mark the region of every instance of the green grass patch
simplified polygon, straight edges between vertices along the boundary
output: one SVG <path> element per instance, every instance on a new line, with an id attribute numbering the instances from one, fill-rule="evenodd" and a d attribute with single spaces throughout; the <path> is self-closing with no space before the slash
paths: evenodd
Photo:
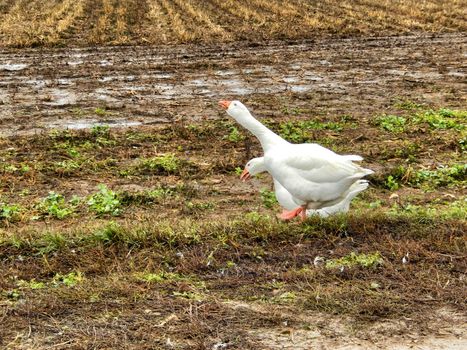
<path id="1" fill-rule="evenodd" d="M 17 204 L 12 204 L 0 203 L 0 220 L 12 221 L 16 221 L 20 220 L 20 214 L 22 210 L 21 206 Z"/>
<path id="2" fill-rule="evenodd" d="M 436 110 L 430 110 L 418 113 L 413 116 L 412 122 L 416 124 L 426 124 L 432 129 L 454 129 L 459 131 L 466 129 L 467 115 L 467 111 L 461 110 L 453 110 L 445 108 L 443 108 Z"/>
<path id="3" fill-rule="evenodd" d="M 236 143 L 241 141 L 245 139 L 245 136 L 239 131 L 237 127 L 233 126 L 230 126 L 230 131 L 228 135 L 226 136 L 224 136 L 224 138 L 231 142 Z"/>
<path id="4" fill-rule="evenodd" d="M 308 120 L 306 121 L 290 121 L 279 123 L 277 131 L 281 137 L 291 142 L 297 143 L 301 143 L 311 141 L 313 136 L 310 131 L 317 130 L 330 130 L 338 132 L 342 131 L 346 124 L 346 120 L 339 122 L 323 122 L 315 120 Z"/>
<path id="5" fill-rule="evenodd" d="M 261 199 L 263 204 L 266 208 L 272 209 L 278 202 L 275 195 L 275 193 L 276 192 L 265 189 L 261 189 L 260 192 Z"/>
<path id="6" fill-rule="evenodd" d="M 80 199 L 75 196 L 67 203 L 63 195 L 54 192 L 50 192 L 48 196 L 39 203 L 38 208 L 41 212 L 42 215 L 44 215 L 59 219 L 63 219 L 69 216 L 74 213 L 76 206 L 80 203 Z"/>
<path id="7" fill-rule="evenodd" d="M 404 132 L 406 127 L 407 121 L 408 120 L 404 117 L 393 115 L 386 115 L 382 116 L 376 118 L 375 124 L 385 130 L 390 132 L 397 133 Z"/>
<path id="8" fill-rule="evenodd" d="M 87 202 L 90 210 L 94 212 L 99 216 L 103 215 L 108 214 L 115 216 L 120 215 L 121 211 L 121 204 L 119 195 L 112 190 L 108 189 L 106 185 L 101 184 L 97 186 L 100 191 L 90 196 Z"/>
<path id="9" fill-rule="evenodd" d="M 358 254 L 352 251 L 350 254 L 340 258 L 327 260 L 325 266 L 327 268 L 337 268 L 348 267 L 348 268 L 360 266 L 366 268 L 374 268 L 383 264 L 383 259 L 380 253 L 378 252 L 367 254 L 362 253 Z"/>
<path id="10" fill-rule="evenodd" d="M 140 168 L 154 174 L 174 174 L 178 173 L 180 165 L 180 161 L 175 154 L 170 153 L 151 158 L 145 159 L 141 159 L 140 164 Z"/>

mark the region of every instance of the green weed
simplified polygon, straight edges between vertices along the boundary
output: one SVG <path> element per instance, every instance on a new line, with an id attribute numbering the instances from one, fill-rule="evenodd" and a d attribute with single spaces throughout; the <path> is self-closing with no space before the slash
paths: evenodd
<path id="1" fill-rule="evenodd" d="M 185 212 L 188 214 L 214 209 L 215 205 L 211 202 L 192 202 L 190 201 L 185 203 Z"/>
<path id="2" fill-rule="evenodd" d="M 435 188 L 447 186 L 452 186 L 467 180 L 467 164 L 454 164 L 456 165 L 439 167 L 438 169 L 434 170 L 420 170 L 415 172 L 410 178 L 409 183 L 414 186 L 419 187 L 423 186 L 431 188 Z"/>
<path id="3" fill-rule="evenodd" d="M 467 136 L 464 137 L 460 139 L 459 138 L 458 144 L 461 151 L 463 152 L 467 150 Z"/>
<path id="4" fill-rule="evenodd" d="M 175 291 L 171 294 L 173 294 L 173 296 L 181 297 L 181 298 L 193 300 L 199 302 L 203 301 L 204 300 L 204 296 L 202 294 L 194 292 L 189 292 L 183 291 L 185 292 L 179 292 Z"/>
<path id="5" fill-rule="evenodd" d="M 90 240 L 95 242 L 99 242 L 104 244 L 108 244 L 113 243 L 118 241 L 121 235 L 122 229 L 116 222 L 110 221 L 103 227 L 97 230 L 90 236 Z"/>
<path id="6" fill-rule="evenodd" d="M 38 207 L 41 211 L 47 215 L 61 220 L 70 215 L 74 212 L 74 208 L 69 206 L 65 201 L 63 195 L 53 192 L 49 192 L 48 196 L 42 200 Z M 79 199 L 74 198 L 72 205 L 76 205 L 79 203 Z"/>
<path id="7" fill-rule="evenodd" d="M 16 221 L 19 220 L 19 215 L 21 211 L 22 210 L 20 206 L 16 204 L 9 204 L 1 203 L 0 206 L 0 220 Z"/>
<path id="8" fill-rule="evenodd" d="M 17 286 L 22 288 L 33 289 L 42 289 L 46 287 L 46 284 L 43 282 L 39 282 L 34 279 L 33 279 L 29 281 L 22 280 L 18 280 L 17 282 Z"/>
<path id="9" fill-rule="evenodd" d="M 274 191 L 271 191 L 266 189 L 262 189 L 261 191 L 260 189 L 260 195 L 264 206 L 270 209 L 272 208 L 278 203 Z"/>
<path id="10" fill-rule="evenodd" d="M 406 127 L 407 119 L 403 117 L 399 116 L 391 115 L 383 115 L 385 116 L 381 116 L 376 119 L 375 123 L 383 129 L 391 132 L 396 133 L 404 132 Z"/>
<path id="11" fill-rule="evenodd" d="M 424 112 L 418 113 L 413 117 L 412 121 L 417 124 L 425 123 L 429 125 L 431 129 L 454 129 L 460 131 L 466 128 L 467 115 L 467 111 L 457 110 L 452 110 L 445 108 L 437 110 L 429 110 Z"/>
<path id="12" fill-rule="evenodd" d="M 399 189 L 400 188 L 400 184 L 398 183 L 397 179 L 396 179 L 391 175 L 389 175 L 386 180 L 385 185 L 389 190 L 394 191 Z"/>
<path id="13" fill-rule="evenodd" d="M 174 154 L 170 153 L 164 155 L 152 158 L 146 159 L 142 159 L 141 163 L 141 167 L 146 170 L 157 173 L 163 173 L 172 174 L 176 173 L 179 169 L 180 161 Z"/>
<path id="14" fill-rule="evenodd" d="M 31 170 L 31 166 L 25 163 L 21 163 L 16 165 L 14 164 L 9 164 L 5 163 L 1 165 L 1 167 L 2 171 L 6 173 L 22 175 L 29 172 Z"/>
<path id="15" fill-rule="evenodd" d="M 186 277 L 176 273 L 162 271 L 157 273 L 144 272 L 140 272 L 135 274 L 135 278 L 138 280 L 150 283 L 160 283 L 186 280 Z"/>
<path id="16" fill-rule="evenodd" d="M 397 108 L 399 108 L 405 110 L 415 110 L 423 108 L 423 105 L 417 103 L 409 100 L 400 100 L 402 101 L 398 101 L 393 105 Z"/>
<path id="17" fill-rule="evenodd" d="M 400 206 L 394 206 L 390 209 L 389 213 L 390 215 L 407 217 L 414 218 L 435 218 L 448 219 L 467 220 L 467 199 L 463 199 L 447 204 L 449 205 L 436 206 L 420 205 L 408 204 Z"/>
<path id="18" fill-rule="evenodd" d="M 105 108 L 101 108 L 97 107 L 99 108 L 95 108 L 94 113 L 99 116 L 104 116 L 108 114 L 108 113 Z"/>
<path id="19" fill-rule="evenodd" d="M 225 138 L 231 142 L 235 142 L 234 143 L 244 140 L 245 138 L 241 132 L 239 131 L 237 127 L 233 126 L 230 127 L 230 134 L 223 138 Z"/>
<path id="20" fill-rule="evenodd" d="M 60 233 L 54 232 L 46 232 L 41 238 L 39 242 L 38 243 L 38 253 L 42 255 L 57 251 L 66 245 L 67 241 L 65 237 Z"/>
<path id="21" fill-rule="evenodd" d="M 68 159 L 60 162 L 56 162 L 54 165 L 54 170 L 60 173 L 66 174 L 70 174 L 74 172 L 76 170 L 81 168 L 81 163 L 73 159 Z"/>
<path id="22" fill-rule="evenodd" d="M 279 124 L 279 135 L 291 142 L 298 143 L 306 142 L 311 140 L 310 130 L 323 130 L 342 131 L 344 127 L 344 122 L 322 122 L 314 120 L 310 120 L 308 121 L 292 121 L 284 122 Z"/>
<path id="23" fill-rule="evenodd" d="M 58 273 L 53 277 L 52 284 L 56 287 L 61 286 L 59 285 L 64 285 L 68 287 L 73 287 L 83 282 L 84 280 L 84 275 L 79 271 L 75 272 L 71 272 L 67 274 L 63 275 L 59 273 Z"/>
<path id="24" fill-rule="evenodd" d="M 114 216 L 120 215 L 121 211 L 121 204 L 119 196 L 112 190 L 108 189 L 106 185 L 101 184 L 97 186 L 100 191 L 90 196 L 87 202 L 89 208 L 99 216 L 106 214 L 110 214 Z"/>
<path id="25" fill-rule="evenodd" d="M 110 128 L 108 125 L 104 125 L 96 124 L 97 125 L 93 125 L 91 129 L 91 134 L 94 136 L 108 136 L 110 132 Z"/>
<path id="26" fill-rule="evenodd" d="M 378 252 L 373 253 L 369 254 L 356 254 L 355 252 L 351 252 L 349 255 L 336 259 L 331 259 L 326 261 L 325 268 L 331 268 L 352 267 L 359 266 L 367 268 L 373 268 L 379 266 L 383 264 L 383 259 L 380 253 Z"/>

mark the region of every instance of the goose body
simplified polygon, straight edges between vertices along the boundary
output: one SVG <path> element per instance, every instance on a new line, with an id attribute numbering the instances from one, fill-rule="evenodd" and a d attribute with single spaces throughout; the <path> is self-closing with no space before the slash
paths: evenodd
<path id="1" fill-rule="evenodd" d="M 321 146 L 313 144 L 291 144 L 284 147 L 276 147 L 265 153 L 264 157 L 265 167 L 274 179 L 279 183 L 293 196 L 297 206 L 303 206 L 307 209 L 314 209 L 335 204 L 336 200 L 340 201 L 343 195 L 351 186 L 355 182 L 366 175 L 371 174 L 370 170 L 364 169 L 346 158 L 326 149 L 324 151 Z"/>
<path id="2" fill-rule="evenodd" d="M 233 117 L 236 121 L 255 135 L 260 142 L 264 152 L 264 169 L 269 172 L 275 181 L 279 184 L 291 195 L 297 208 L 281 218 L 289 219 L 301 214 L 304 219 L 306 209 L 317 209 L 336 205 L 344 199 L 346 193 L 354 183 L 363 177 L 372 173 L 370 169 L 365 169 L 353 163 L 353 160 L 361 160 L 360 156 L 343 156 L 315 143 L 305 144 L 292 144 L 280 137 L 254 118 L 245 106 L 240 101 L 221 101 L 220 105 L 226 109 L 228 114 Z"/>
<path id="3" fill-rule="evenodd" d="M 358 180 L 347 190 L 335 204 L 319 208 L 306 210 L 306 216 L 317 215 L 321 217 L 326 217 L 338 213 L 344 213 L 348 211 L 352 200 L 357 195 L 368 187 L 368 182 L 365 180 Z M 285 187 L 280 184 L 277 180 L 273 178 L 275 195 L 278 202 L 285 210 L 292 210 L 297 207 L 299 201 L 290 194 Z M 246 180 L 249 176 L 253 176 L 267 170 L 265 170 L 264 161 L 264 157 L 260 157 L 252 159 L 248 162 L 242 175 L 242 179 Z M 358 159 L 358 156 L 343 156 L 352 159 Z"/>

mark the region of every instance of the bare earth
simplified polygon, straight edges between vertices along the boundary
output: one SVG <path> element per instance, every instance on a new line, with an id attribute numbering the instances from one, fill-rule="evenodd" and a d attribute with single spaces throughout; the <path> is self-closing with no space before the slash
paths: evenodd
<path id="1" fill-rule="evenodd" d="M 435 105 L 449 104 L 452 108 L 465 106 L 467 97 L 465 57 L 467 38 L 462 33 L 430 37 L 417 36 L 361 39 L 339 39 L 319 40 L 287 45 L 282 43 L 251 47 L 240 45 L 217 46 L 145 47 L 104 47 L 84 49 L 49 49 L 5 50 L 0 53 L 0 132 L 5 135 L 37 131 L 49 128 L 84 128 L 98 122 L 114 125 L 130 126 L 167 123 L 180 118 L 198 121 L 223 115 L 215 103 L 221 98 L 236 98 L 252 106 L 257 114 L 266 117 L 279 116 L 281 112 L 274 105 L 290 101 L 297 107 L 312 108 L 315 113 L 348 114 L 363 117 L 371 115 L 387 106 L 388 100 L 405 99 L 430 102 Z M 100 118 L 93 113 L 96 107 L 104 107 L 112 111 L 112 117 Z"/>
<path id="2" fill-rule="evenodd" d="M 0 127 L 2 160 L 16 166 L 2 170 L 1 201 L 20 203 L 24 208 L 53 189 L 69 198 L 75 193 L 86 198 L 102 181 L 117 190 L 152 189 L 163 183 L 176 194 L 165 201 L 140 204 L 136 195 L 120 217 L 96 218 L 84 208 L 64 219 L 22 217 L 16 222 L 0 221 L 0 348 L 7 349 L 338 349 L 342 350 L 377 349 L 467 349 L 467 316 L 465 312 L 465 221 L 456 218 L 442 223 L 443 227 L 401 219 L 351 219 L 347 232 L 331 232 L 325 238 L 310 225 L 301 230 L 291 223 L 289 231 L 273 221 L 260 221 L 273 232 L 254 234 L 250 224 L 236 225 L 235 220 L 250 209 L 275 214 L 262 206 L 258 191 L 265 178 L 242 184 L 234 170 L 252 153 L 247 142 L 229 142 L 225 136 L 232 124 L 222 129 L 219 123 L 227 118 L 217 106 L 218 99 L 240 99 L 261 118 L 279 121 L 317 116 L 325 120 L 350 114 L 356 127 L 344 127 L 343 131 L 317 130 L 317 135 L 346 151 L 348 147 L 363 155 L 371 168 L 377 170 L 371 189 L 364 194 L 361 207 L 380 201 L 385 211 L 396 205 L 382 178 L 396 165 L 406 165 L 408 156 L 390 152 L 404 146 L 417 157 L 414 168 L 436 169 L 438 163 L 463 162 L 458 130 L 429 131 L 427 126 L 413 126 L 417 130 L 393 135 L 370 122 L 375 115 L 397 113 L 396 101 L 412 101 L 435 108 L 467 109 L 466 33 L 373 38 L 325 39 L 258 44 L 186 45 L 174 46 L 7 49 L 0 51 Z M 349 269 L 344 272 L 321 270 L 312 265 L 316 255 L 343 256 L 356 250 L 382 252 L 386 264 L 382 270 Z M 211 231 L 194 243 L 174 229 L 174 243 L 149 229 L 174 216 L 175 228 L 183 216 L 195 223 L 225 222 L 225 242 Z M 417 187 L 401 186 L 395 199 L 422 205 L 446 205 L 465 197 L 467 189 L 461 179 L 451 187 L 440 187 L 426 193 Z M 83 243 L 78 233 L 98 232 L 108 220 L 120 223 L 129 231 L 141 223 L 143 234 L 129 243 L 116 234 L 103 243 Z M 134 162 L 161 153 L 172 153 L 191 162 L 177 173 L 149 173 Z M 54 276 L 80 270 L 85 277 L 81 284 L 53 286 Z M 50 232 L 61 232 L 66 239 L 44 254 L 41 235 Z M 138 272 L 165 271 L 175 272 L 160 283 L 137 279 Z M 109 136 L 88 132 L 96 123 L 113 127 Z M 19 281 L 44 281 L 46 288 L 22 287 Z M 72 129 L 71 134 L 48 133 L 55 129 Z M 63 168 L 67 161 L 79 161 L 79 167 Z M 404 265 L 401 259 L 411 249 L 410 264 Z M 411 313 L 397 312 L 397 302 Z M 413 285 L 412 279 L 426 282 L 431 285 Z M 418 237 L 416 224 L 427 230 Z M 13 240 L 15 235 L 25 240 L 22 245 Z M 355 305 L 363 305 L 361 315 Z M 259 149 L 253 140 L 253 153 Z M 176 192 L 179 184 L 188 185 Z"/>

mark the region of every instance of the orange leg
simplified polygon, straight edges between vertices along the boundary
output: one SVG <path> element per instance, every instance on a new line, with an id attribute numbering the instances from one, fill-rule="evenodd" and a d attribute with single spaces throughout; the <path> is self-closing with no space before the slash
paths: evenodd
<path id="1" fill-rule="evenodd" d="M 284 220 L 290 220 L 294 218 L 305 211 L 303 207 L 298 207 L 298 208 L 288 211 L 284 209 L 282 213 L 277 215 L 279 219 Z M 306 212 L 304 217 L 302 213 L 302 219 L 303 221 L 305 216 L 306 217 Z"/>

